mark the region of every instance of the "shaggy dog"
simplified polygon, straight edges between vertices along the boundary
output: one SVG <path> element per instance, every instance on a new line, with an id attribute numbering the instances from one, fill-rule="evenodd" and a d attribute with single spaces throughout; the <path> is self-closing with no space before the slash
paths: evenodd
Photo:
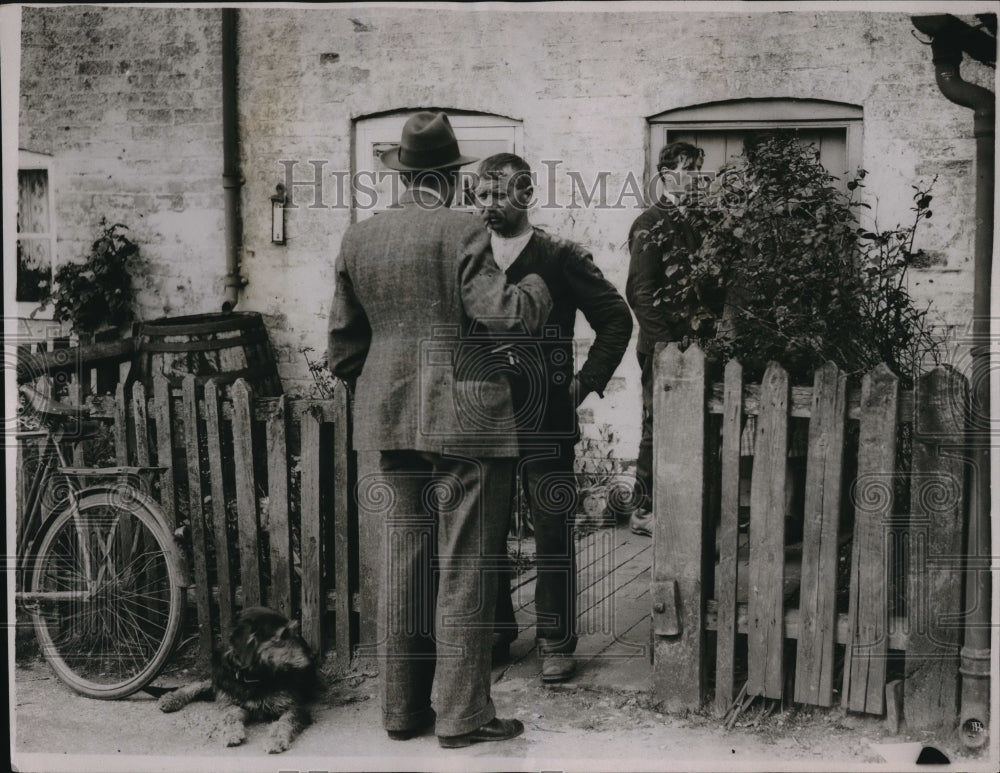
<path id="1" fill-rule="evenodd" d="M 257 607 L 244 610 L 239 616 L 230 637 L 230 647 L 220 656 L 213 657 L 213 679 L 196 682 L 161 696 L 157 705 L 164 712 L 176 711 L 194 700 L 214 698 L 225 706 L 221 727 L 226 746 L 241 745 L 245 739 L 245 723 L 251 719 L 274 720 L 266 746 L 268 753 L 279 753 L 288 749 L 292 741 L 312 720 L 305 706 L 315 693 L 319 679 L 315 657 L 298 632 L 298 625 L 272 609 Z"/>

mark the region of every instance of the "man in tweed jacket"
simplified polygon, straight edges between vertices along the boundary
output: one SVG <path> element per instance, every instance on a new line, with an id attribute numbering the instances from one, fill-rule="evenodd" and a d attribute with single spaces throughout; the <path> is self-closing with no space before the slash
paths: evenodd
<path id="1" fill-rule="evenodd" d="M 434 725 L 440 745 L 447 748 L 512 738 L 524 731 L 521 722 L 497 718 L 490 695 L 491 637 L 499 562 L 506 554 L 506 533 L 517 443 L 509 388 L 503 373 L 491 366 L 489 333 L 536 330 L 547 316 L 552 303 L 544 282 L 535 274 L 512 286 L 491 258 L 487 233 L 475 217 L 448 209 L 455 191 L 458 166 L 474 161 L 461 155 L 446 115 L 420 112 L 407 121 L 400 145 L 381 156 L 387 166 L 401 171 L 408 186 L 397 207 L 348 228 L 336 264 L 336 287 L 329 321 L 328 362 L 333 374 L 355 385 L 354 448 L 378 453 L 378 472 L 358 483 L 359 518 L 383 518 L 383 563 L 379 586 L 379 638 L 383 723 L 391 739 L 407 740 Z"/>

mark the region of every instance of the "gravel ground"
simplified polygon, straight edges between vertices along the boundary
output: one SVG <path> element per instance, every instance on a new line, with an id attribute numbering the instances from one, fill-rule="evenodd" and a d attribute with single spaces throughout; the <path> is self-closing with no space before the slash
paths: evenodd
<path id="1" fill-rule="evenodd" d="M 950 740 L 887 734 L 883 720 L 846 714 L 838 709 L 790 709 L 769 715 L 752 707 L 730 731 L 709 715 L 663 716 L 645 693 L 587 689 L 566 685 L 555 689 L 542 686 L 538 679 L 503 679 L 493 686 L 493 694 L 500 716 L 516 716 L 526 723 L 523 737 L 499 744 L 483 744 L 459 750 L 441 750 L 432 734 L 403 743 L 390 741 L 381 729 L 375 668 L 357 665 L 348 673 L 328 673 L 325 697 L 314 706 L 314 722 L 284 755 L 270 757 L 263 752 L 265 728 L 251 725 L 245 745 L 226 749 L 216 734 L 217 707 L 210 703 L 194 703 L 175 714 L 161 714 L 152 698 L 142 694 L 117 702 L 96 701 L 74 694 L 58 681 L 43 662 L 30 661 L 17 664 L 12 707 L 12 738 L 17 769 L 36 771 L 80 770 L 107 771 L 183 770 L 188 771 L 283 771 L 594 770 L 849 770 L 857 767 L 895 771 L 911 768 L 922 742 L 932 742 L 957 762 L 959 751 Z M 997 770 L 995 761 L 964 758 L 958 770 Z M 160 680 L 162 684 L 182 684 L 195 675 L 178 670 Z"/>

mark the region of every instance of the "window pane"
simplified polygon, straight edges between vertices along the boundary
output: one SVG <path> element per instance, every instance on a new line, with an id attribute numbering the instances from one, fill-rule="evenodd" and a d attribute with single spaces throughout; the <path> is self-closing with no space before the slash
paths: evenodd
<path id="1" fill-rule="evenodd" d="M 48 184 L 48 174 L 46 170 L 19 170 L 18 175 L 19 186 L 18 193 L 18 233 L 48 233 L 50 229 L 50 222 Z"/>
<path id="2" fill-rule="evenodd" d="M 705 150 L 703 172 L 717 172 L 722 166 L 743 153 L 745 140 L 776 134 L 793 135 L 806 145 L 813 145 L 820 153 L 819 159 L 827 171 L 839 178 L 837 186 L 846 191 L 846 179 L 847 165 L 846 148 L 847 132 L 845 128 L 836 127 L 813 129 L 801 128 L 762 127 L 746 129 L 673 129 L 667 131 L 667 142 L 685 141 Z"/>
<path id="3" fill-rule="evenodd" d="M 51 285 L 52 269 L 51 242 L 47 237 L 38 239 L 19 239 L 17 243 L 17 269 L 16 302 L 38 302 L 47 296 Z"/>

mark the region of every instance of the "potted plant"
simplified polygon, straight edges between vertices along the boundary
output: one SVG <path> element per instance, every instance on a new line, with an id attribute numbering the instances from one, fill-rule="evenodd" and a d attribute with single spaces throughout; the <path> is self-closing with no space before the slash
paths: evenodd
<path id="1" fill-rule="evenodd" d="M 609 515 L 609 498 L 613 484 L 620 471 L 620 462 L 614 456 L 615 436 L 609 424 L 603 424 L 598 429 L 598 437 L 582 437 L 577 445 L 575 459 L 576 482 L 579 508 L 576 523 L 578 528 L 596 527 L 605 524 Z"/>
<path id="2" fill-rule="evenodd" d="M 119 330 L 135 318 L 132 277 L 139 251 L 138 246 L 125 235 L 127 227 L 120 223 L 109 224 L 103 217 L 99 222 L 100 234 L 92 244 L 90 253 L 82 263 L 66 263 L 55 271 L 55 283 L 43 305 L 54 304 L 54 317 L 57 321 L 69 323 L 73 332 L 82 338 L 93 337 L 101 331 L 109 329 Z"/>

